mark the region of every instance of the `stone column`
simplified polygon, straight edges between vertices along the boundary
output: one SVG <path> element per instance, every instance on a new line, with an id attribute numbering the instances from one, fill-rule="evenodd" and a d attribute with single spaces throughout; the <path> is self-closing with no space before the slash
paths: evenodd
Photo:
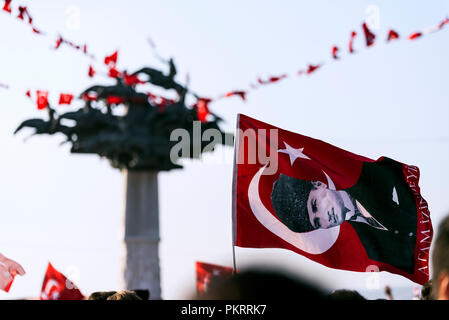
<path id="1" fill-rule="evenodd" d="M 127 289 L 150 289 L 150 299 L 161 299 L 160 272 L 158 249 L 159 241 L 158 190 L 157 175 L 157 171 L 127 171 L 123 171 L 125 189 L 124 194 L 124 242 L 125 252 L 123 260 L 123 287 Z"/>

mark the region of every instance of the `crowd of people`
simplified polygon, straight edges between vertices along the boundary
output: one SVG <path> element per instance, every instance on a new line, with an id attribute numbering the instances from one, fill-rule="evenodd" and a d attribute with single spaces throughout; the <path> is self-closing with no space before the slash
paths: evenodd
<path id="1" fill-rule="evenodd" d="M 330 292 L 324 288 L 305 280 L 284 272 L 256 268 L 245 270 L 225 278 L 218 277 L 211 281 L 206 292 L 200 295 L 192 295 L 189 299 L 214 300 L 254 300 L 261 299 L 265 300 L 294 299 L 350 300 L 368 300 L 361 294 L 354 290 L 341 289 Z M 430 280 L 422 286 L 420 300 L 449 300 L 449 215 L 440 222 L 433 244 L 432 259 L 432 268 L 433 274 Z M 151 291 L 144 289 L 130 290 L 94 292 L 86 300 L 149 300 L 151 296 Z M 0 254 L 0 272 L 6 276 L 3 281 L 7 282 L 17 275 L 24 275 L 25 271 L 20 264 Z M 386 298 L 377 300 L 394 300 L 391 289 L 388 285 L 385 289 Z M 7 285 L 2 283 L 0 285 Z"/>

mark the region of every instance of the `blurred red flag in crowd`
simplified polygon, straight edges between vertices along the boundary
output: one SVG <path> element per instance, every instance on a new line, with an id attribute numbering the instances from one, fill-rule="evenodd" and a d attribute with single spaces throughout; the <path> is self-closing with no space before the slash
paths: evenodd
<path id="1" fill-rule="evenodd" d="M 376 161 L 341 149 L 322 141 L 284 130 L 240 114 L 237 121 L 233 190 L 233 233 L 234 245 L 249 248 L 281 248 L 291 250 L 325 266 L 337 269 L 362 272 L 377 270 L 399 274 L 419 284 L 423 284 L 429 280 L 428 260 L 433 231 L 427 202 L 420 195 L 418 167 L 404 164 L 386 157 L 381 157 Z"/>
<path id="2" fill-rule="evenodd" d="M 72 95 L 74 94 L 67 94 L 61 93 L 60 96 L 59 101 L 59 105 L 66 104 L 70 105 L 74 96 Z"/>
<path id="3" fill-rule="evenodd" d="M 197 294 L 200 295 L 206 293 L 209 285 L 213 281 L 219 278 L 222 279 L 232 276 L 233 272 L 233 268 L 221 266 L 213 264 L 201 262 L 196 262 L 196 280 Z"/>
<path id="4" fill-rule="evenodd" d="M 40 110 L 45 109 L 48 105 L 48 91 L 44 91 L 38 90 L 36 92 L 36 98 L 37 108 Z"/>
<path id="5" fill-rule="evenodd" d="M 76 286 L 68 279 L 64 275 L 58 271 L 49 263 L 47 269 L 43 283 L 41 291 L 40 300 L 83 300 L 84 296 Z"/>
<path id="6" fill-rule="evenodd" d="M 0 289 L 6 291 L 4 292 L 9 292 L 13 282 L 16 275 L 15 271 L 14 271 L 11 273 L 7 271 L 1 270 L 0 279 Z"/>

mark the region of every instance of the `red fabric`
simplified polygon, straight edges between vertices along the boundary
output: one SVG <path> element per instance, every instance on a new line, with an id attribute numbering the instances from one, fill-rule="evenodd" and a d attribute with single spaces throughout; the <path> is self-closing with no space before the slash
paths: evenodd
<path id="1" fill-rule="evenodd" d="M 151 92 L 147 92 L 147 95 L 151 103 L 152 104 L 157 107 L 159 112 L 163 112 L 168 105 L 175 104 L 177 101 L 160 96 L 152 94 Z"/>
<path id="2" fill-rule="evenodd" d="M 107 103 L 110 104 L 120 104 L 125 102 L 125 99 L 123 97 L 115 96 L 108 96 L 107 99 Z"/>
<path id="3" fill-rule="evenodd" d="M 5 0 L 3 8 L 3 11 L 5 11 L 9 13 L 11 13 L 12 12 L 11 7 L 11 1 L 13 0 Z"/>
<path id="4" fill-rule="evenodd" d="M 287 74 L 283 74 L 279 76 L 272 76 L 267 79 L 268 80 L 263 80 L 259 77 L 257 81 L 258 81 L 258 83 L 262 85 L 265 84 L 274 83 L 286 78 L 287 78 Z"/>
<path id="5" fill-rule="evenodd" d="M 375 38 L 375 34 L 371 32 L 371 31 L 368 27 L 366 23 L 363 23 L 362 26 L 364 32 L 366 43 L 366 44 L 368 47 L 373 45 L 374 43 Z"/>
<path id="6" fill-rule="evenodd" d="M 40 110 L 45 109 L 48 105 L 48 91 L 43 91 L 37 90 L 36 93 L 37 101 L 36 99 L 37 107 Z"/>
<path id="7" fill-rule="evenodd" d="M 14 280 L 16 275 L 16 271 L 14 270 L 11 272 L 6 272 L 5 277 L 9 278 L 9 276 L 11 276 L 11 280 L 6 284 L 4 283 L 5 279 L 4 280 L 3 275 L 0 275 L 0 282 L 2 286 L 4 285 L 4 287 L 1 287 L 0 288 L 1 289 L 6 292 L 9 292 L 10 289 Z"/>
<path id="8" fill-rule="evenodd" d="M 246 101 L 246 96 L 247 92 L 245 91 L 233 91 L 226 93 L 225 96 L 226 97 L 238 96 L 244 101 Z"/>
<path id="9" fill-rule="evenodd" d="M 66 104 L 70 105 L 74 96 L 73 94 L 65 94 L 61 93 L 60 96 L 59 101 L 59 105 Z"/>
<path id="10" fill-rule="evenodd" d="M 207 122 L 207 117 L 210 113 L 208 106 L 209 104 L 212 100 L 207 98 L 200 98 L 194 106 L 197 110 L 198 118 L 201 122 Z"/>
<path id="11" fill-rule="evenodd" d="M 47 269 L 43 283 L 41 291 L 40 300 L 83 300 L 85 297 L 75 285 L 61 273 L 58 271 L 49 263 Z"/>
<path id="12" fill-rule="evenodd" d="M 27 9 L 27 7 L 25 6 L 20 6 L 18 7 L 19 13 L 20 14 L 16 17 L 19 19 L 24 20 L 25 15 L 27 15 L 28 14 Z"/>
<path id="13" fill-rule="evenodd" d="M 82 95 L 82 99 L 88 101 L 96 101 L 97 99 L 98 98 L 96 93 L 86 93 Z"/>
<path id="14" fill-rule="evenodd" d="M 441 29 L 445 26 L 443 25 L 449 24 L 449 18 L 445 18 L 438 26 L 438 29 Z"/>
<path id="15" fill-rule="evenodd" d="M 394 39 L 399 39 L 399 35 L 396 31 L 392 30 L 389 30 L 388 34 L 387 41 L 396 40 Z"/>
<path id="16" fill-rule="evenodd" d="M 118 56 L 118 51 L 115 51 L 114 53 L 109 56 L 106 56 L 104 60 L 104 63 L 109 66 L 109 65 L 113 65 L 115 66 L 117 62 Z"/>
<path id="17" fill-rule="evenodd" d="M 307 70 L 306 73 L 309 74 L 313 73 L 314 72 L 319 68 L 322 66 L 320 65 L 309 65 Z"/>
<path id="18" fill-rule="evenodd" d="M 401 275 L 420 284 L 424 284 L 428 279 L 428 255 L 432 233 L 430 217 L 425 200 L 420 196 L 418 184 L 419 174 L 416 167 L 401 164 L 409 187 L 417 204 L 417 226 L 415 250 L 415 268 L 413 275 L 388 264 L 370 259 L 355 230 L 349 222 L 345 221 L 340 225 L 338 236 L 328 249 L 321 252 L 306 251 L 283 237 L 286 231 L 276 233 L 269 230 L 273 225 L 273 221 L 279 221 L 274 211 L 271 201 L 271 194 L 274 182 L 279 178 L 280 173 L 296 178 L 310 181 L 317 180 L 328 184 L 325 172 L 331 178 L 337 190 L 347 189 L 355 185 L 360 176 L 364 162 L 372 163 L 374 160 L 349 152 L 319 140 L 281 129 L 241 114 L 238 119 L 238 130 L 244 133 L 254 130 L 255 137 L 259 142 L 257 147 L 247 143 L 248 138 L 242 143 L 236 134 L 233 191 L 233 237 L 235 246 L 250 248 L 281 248 L 290 250 L 328 267 L 337 269 L 361 272 L 365 272 L 368 266 L 377 266 L 380 271 L 387 271 Z M 265 154 L 270 155 L 274 153 L 278 154 L 277 169 L 274 174 L 263 174 L 262 168 L 268 163 L 259 159 L 250 162 L 249 155 Z M 296 158 L 292 164 L 289 155 L 278 151 L 286 148 L 285 143 L 301 152 L 310 159 Z M 269 223 L 265 226 L 254 212 L 256 196 L 261 205 L 265 208 Z M 277 141 L 271 141 L 270 129 L 277 129 Z M 254 187 L 256 174 L 259 178 Z M 279 143 L 275 150 L 275 142 Z"/>
<path id="19" fill-rule="evenodd" d="M 146 82 L 141 80 L 140 80 L 137 75 L 129 75 L 125 72 L 123 76 L 124 78 L 124 83 L 129 86 L 133 86 L 138 84 L 142 84 Z"/>
<path id="20" fill-rule="evenodd" d="M 11 274 L 12 278 L 10 282 L 9 282 L 3 290 L 8 293 L 11 287 L 16 275 L 17 274 L 13 273 Z"/>
<path id="21" fill-rule="evenodd" d="M 358 34 L 354 31 L 352 31 L 350 35 L 349 46 L 348 44 L 349 48 L 349 52 L 351 53 L 354 53 L 353 42 L 355 38 L 357 35 Z"/>
<path id="22" fill-rule="evenodd" d="M 89 64 L 88 75 L 88 76 L 92 78 L 95 74 L 96 72 L 92 66 L 90 65 Z"/>
<path id="23" fill-rule="evenodd" d="M 234 268 L 221 266 L 213 264 L 201 262 L 196 262 L 196 282 L 197 294 L 200 295 L 206 293 L 208 286 L 213 279 L 221 278 L 221 279 L 229 277 L 233 275 Z"/>
<path id="24" fill-rule="evenodd" d="M 27 97 L 31 98 L 31 91 L 29 90 L 27 90 L 25 94 L 26 94 Z"/>
<path id="25" fill-rule="evenodd" d="M 37 34 L 42 34 L 42 31 L 41 31 L 33 26 L 32 29 L 33 32 Z"/>
<path id="26" fill-rule="evenodd" d="M 410 40 L 414 40 L 422 36 L 422 33 L 421 32 L 417 32 L 412 34 L 408 37 L 409 39 Z"/>
<path id="27" fill-rule="evenodd" d="M 332 49 L 332 55 L 333 59 L 339 59 L 339 56 L 338 58 L 337 54 L 339 50 L 340 49 L 336 46 L 333 46 Z"/>
<path id="28" fill-rule="evenodd" d="M 117 78 L 121 76 L 121 72 L 116 69 L 115 67 L 111 67 L 108 72 L 108 76 L 112 78 Z"/>
<path id="29" fill-rule="evenodd" d="M 58 49 L 64 41 L 65 40 L 61 37 L 63 36 L 59 36 L 56 41 L 55 48 L 56 49 Z"/>

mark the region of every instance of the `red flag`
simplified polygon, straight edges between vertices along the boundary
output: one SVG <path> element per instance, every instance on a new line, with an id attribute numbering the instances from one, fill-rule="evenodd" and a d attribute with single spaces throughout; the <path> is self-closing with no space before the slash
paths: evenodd
<path id="1" fill-rule="evenodd" d="M 387 41 L 396 40 L 394 39 L 399 39 L 399 35 L 396 31 L 392 30 L 389 30 L 388 34 Z"/>
<path id="2" fill-rule="evenodd" d="M 116 69 L 115 67 L 111 67 L 108 72 L 108 76 L 112 78 L 117 78 L 121 76 L 121 72 Z"/>
<path id="3" fill-rule="evenodd" d="M 90 65 L 89 64 L 88 75 L 89 77 L 93 77 L 94 76 L 96 72 L 92 66 Z"/>
<path id="4" fill-rule="evenodd" d="M 11 287 L 16 275 L 17 274 L 13 273 L 11 274 L 12 278 L 9 283 L 4 287 L 6 288 L 3 288 L 4 291 L 8 293 Z"/>
<path id="5" fill-rule="evenodd" d="M 42 31 L 41 31 L 33 26 L 32 29 L 33 32 L 37 34 L 42 34 Z"/>
<path id="6" fill-rule="evenodd" d="M 265 84 L 274 83 L 286 78 L 287 78 L 287 74 L 283 74 L 279 76 L 272 76 L 267 79 L 269 80 L 263 80 L 259 77 L 257 81 L 258 81 L 259 84 Z"/>
<path id="7" fill-rule="evenodd" d="M 115 51 L 114 53 L 109 56 L 106 56 L 104 60 L 104 63 L 109 66 L 111 65 L 115 66 L 117 62 L 118 56 L 118 51 Z"/>
<path id="8" fill-rule="evenodd" d="M 325 142 L 281 129 L 240 114 L 237 121 L 233 190 L 233 238 L 235 246 L 251 248 L 281 248 L 290 250 L 328 267 L 356 272 L 387 271 L 401 275 L 421 285 L 429 280 L 429 250 L 433 232 L 428 205 L 420 194 L 418 168 L 384 157 L 374 160 L 338 148 Z"/>
<path id="9" fill-rule="evenodd" d="M 40 300 L 82 300 L 85 298 L 78 288 L 68 279 L 64 275 L 58 271 L 49 263 L 47 269 L 43 283 L 41 291 Z"/>
<path id="10" fill-rule="evenodd" d="M 414 40 L 422 36 L 422 33 L 420 32 L 416 32 L 412 34 L 408 37 L 409 39 L 410 40 Z"/>
<path id="11" fill-rule="evenodd" d="M 307 70 L 306 73 L 309 74 L 313 73 L 314 72 L 319 68 L 322 66 L 320 65 L 309 65 Z"/>
<path id="12" fill-rule="evenodd" d="M 350 36 L 349 45 L 349 51 L 350 53 L 354 53 L 353 42 L 355 38 L 357 35 L 358 34 L 354 31 L 352 31 Z"/>
<path id="13" fill-rule="evenodd" d="M 3 11 L 5 11 L 11 14 L 12 10 L 11 9 L 11 1 L 13 0 L 5 0 L 3 8 Z"/>
<path id="14" fill-rule="evenodd" d="M 82 99 L 88 101 L 96 101 L 98 97 L 96 93 L 85 93 L 82 95 Z"/>
<path id="15" fill-rule="evenodd" d="M 147 92 L 147 95 L 150 100 L 151 103 L 157 107 L 159 112 L 163 112 L 164 111 L 166 106 L 171 105 L 176 103 L 176 101 L 172 99 L 170 99 L 160 96 L 155 95 L 149 92 Z"/>
<path id="16" fill-rule="evenodd" d="M 18 7 L 19 13 L 20 14 L 16 17 L 19 19 L 24 20 L 24 16 L 28 14 L 27 9 L 27 7 L 25 6 L 20 6 Z"/>
<path id="17" fill-rule="evenodd" d="M 43 91 L 37 90 L 36 93 L 37 101 L 36 99 L 37 107 L 40 110 L 45 109 L 48 105 L 48 91 Z"/>
<path id="18" fill-rule="evenodd" d="M 120 104 L 125 102 L 125 99 L 123 97 L 115 96 L 112 95 L 107 97 L 107 103 L 110 104 Z"/>
<path id="19" fill-rule="evenodd" d="M 59 36 L 56 41 L 55 48 L 56 49 L 58 49 L 64 41 L 65 40 L 61 37 L 63 36 Z"/>
<path id="20" fill-rule="evenodd" d="M 449 18 L 445 18 L 438 26 L 438 29 L 441 29 L 445 26 L 443 25 L 449 24 Z"/>
<path id="21" fill-rule="evenodd" d="M 339 52 L 339 48 L 337 46 L 333 46 L 332 49 L 332 55 L 333 59 L 339 59 L 339 57 L 337 55 L 338 50 Z"/>
<path id="22" fill-rule="evenodd" d="M 202 122 L 207 122 L 207 117 L 210 113 L 208 106 L 209 104 L 212 100 L 208 98 L 199 98 L 197 102 L 194 106 L 197 110 L 198 119 Z"/>
<path id="23" fill-rule="evenodd" d="M 374 43 L 375 36 L 368 27 L 366 23 L 364 22 L 362 25 L 363 30 L 364 32 L 366 43 L 366 44 L 368 47 L 373 45 Z"/>
<path id="24" fill-rule="evenodd" d="M 140 80 L 137 75 L 129 75 L 125 72 L 123 76 L 124 76 L 124 83 L 129 86 L 133 86 L 139 84 L 145 83 L 145 81 Z"/>
<path id="25" fill-rule="evenodd" d="M 31 98 L 31 91 L 29 90 L 27 90 L 25 94 L 26 94 L 27 97 Z"/>
<path id="26" fill-rule="evenodd" d="M 216 265 L 202 262 L 196 262 L 196 280 L 197 294 L 201 295 L 207 292 L 210 283 L 218 279 L 225 279 L 233 275 L 233 268 Z"/>
<path id="27" fill-rule="evenodd" d="M 72 95 L 74 94 L 65 94 L 61 93 L 60 96 L 59 101 L 59 105 L 66 104 L 70 105 L 74 96 Z"/>
<path id="28" fill-rule="evenodd" d="M 238 96 L 244 101 L 246 101 L 246 96 L 247 92 L 245 91 L 233 91 L 226 93 L 225 96 L 226 97 Z"/>

